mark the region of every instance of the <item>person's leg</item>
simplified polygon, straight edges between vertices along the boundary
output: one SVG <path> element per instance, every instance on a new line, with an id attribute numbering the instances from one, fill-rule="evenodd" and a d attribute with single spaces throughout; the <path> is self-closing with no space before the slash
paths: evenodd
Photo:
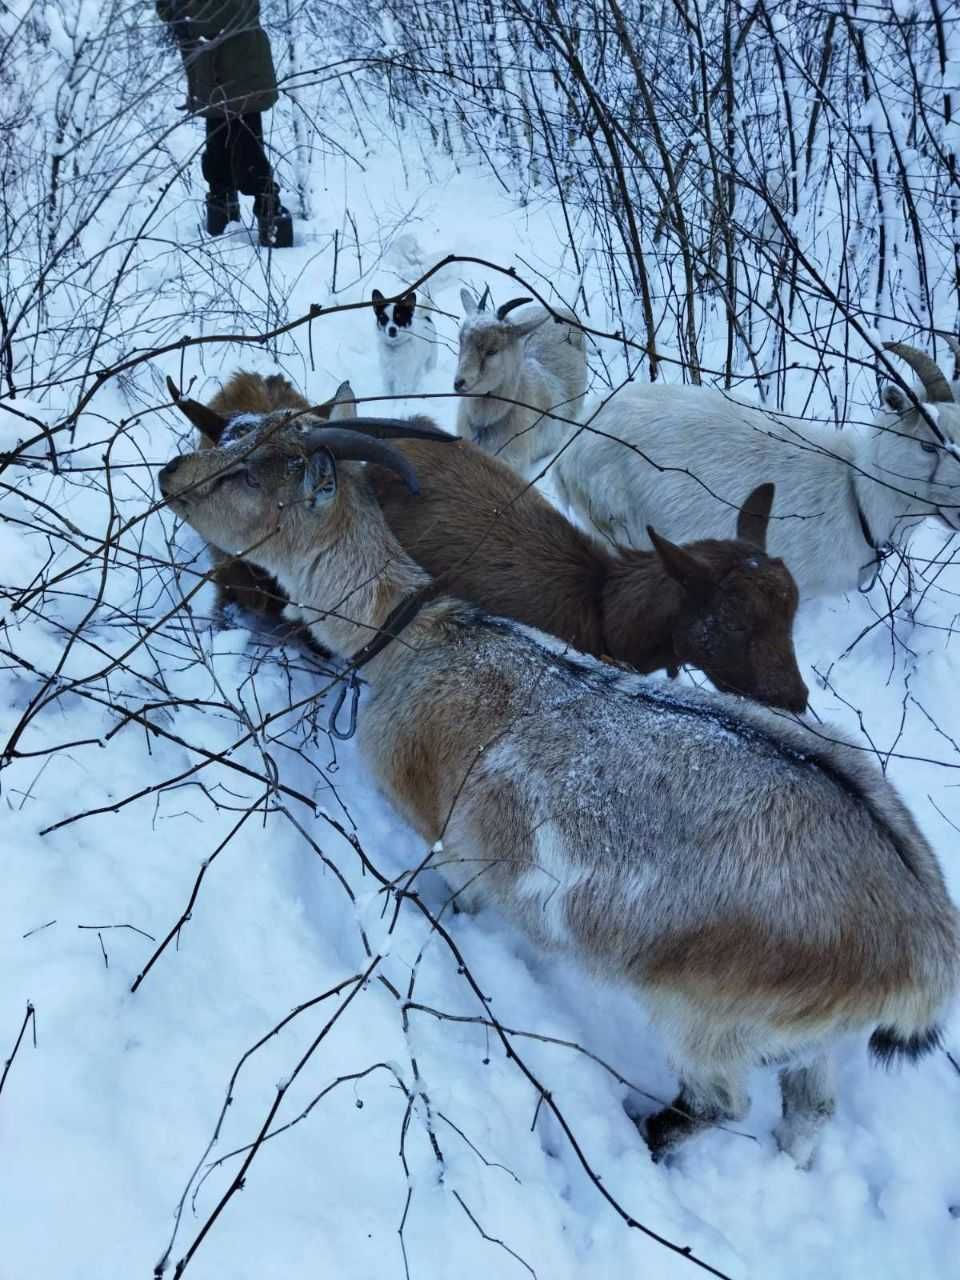
<path id="1" fill-rule="evenodd" d="M 258 222 L 260 244 L 276 248 L 291 246 L 293 242 L 292 217 L 280 202 L 279 191 L 263 146 L 262 117 L 258 112 L 236 118 L 233 132 L 232 161 L 236 184 L 239 190 L 245 194 L 254 196 L 254 212 Z"/>
<path id="2" fill-rule="evenodd" d="M 207 117 L 206 122 L 206 145 L 201 158 L 201 170 L 209 188 L 206 198 L 206 220 L 208 234 L 221 235 L 229 221 L 239 220 L 239 208 L 231 161 L 231 129 L 229 119 Z"/>

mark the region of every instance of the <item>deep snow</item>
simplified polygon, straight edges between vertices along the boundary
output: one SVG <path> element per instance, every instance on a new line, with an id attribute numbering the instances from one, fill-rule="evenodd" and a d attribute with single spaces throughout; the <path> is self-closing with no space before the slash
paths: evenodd
<path id="1" fill-rule="evenodd" d="M 88 678 L 133 645 L 132 609 L 160 626 L 123 666 L 56 698 L 32 719 L 3 778 L 4 893 L 0 905 L 0 1052 L 10 1051 L 29 998 L 36 1010 L 36 1048 L 28 1031 L 0 1095 L 0 1278 L 148 1277 L 171 1237 L 177 1204 L 213 1133 L 234 1065 L 294 1007 L 374 967 L 367 981 L 304 1011 L 243 1065 L 211 1159 L 225 1158 L 188 1196 L 170 1259 L 181 1257 L 228 1185 L 277 1092 L 328 1018 L 344 1010 L 284 1098 L 276 1124 L 288 1123 L 324 1094 L 304 1120 L 266 1144 L 187 1270 L 201 1277 L 371 1280 L 408 1274 L 414 1280 L 535 1275 L 552 1280 L 692 1276 L 692 1264 L 627 1226 L 587 1177 L 568 1139 L 488 1027 L 411 1010 L 404 1030 L 402 998 L 470 1020 L 485 1012 L 447 945 L 409 902 L 398 913 L 325 814 L 336 820 L 391 879 L 427 853 L 371 789 L 352 743 L 333 743 L 324 733 L 330 698 L 310 721 L 283 709 L 330 683 L 299 653 L 265 652 L 244 629 L 210 631 L 208 588 L 175 613 L 199 544 L 161 510 L 126 534 L 106 576 L 102 601 L 67 654 L 59 679 Z M 943 1051 L 899 1074 L 872 1069 L 860 1041 L 842 1047 L 838 1113 L 812 1172 L 799 1172 L 769 1136 L 778 1105 L 772 1072 L 755 1074 L 753 1107 L 741 1132 L 711 1131 L 668 1167 L 654 1167 L 622 1105 L 629 1088 L 576 1048 L 517 1037 L 515 1049 L 556 1100 L 591 1168 L 627 1213 L 735 1278 L 945 1280 L 960 1258 L 960 1072 Z M 481 168 L 434 158 L 430 177 L 403 163 L 396 142 L 385 137 L 362 174 L 346 162 L 319 160 L 311 173 L 316 217 L 297 223 L 298 247 L 266 258 L 243 227 L 204 251 L 261 303 L 269 292 L 293 318 L 313 304 L 358 299 L 387 274 L 369 271 L 385 224 L 411 231 L 428 261 L 450 250 L 556 274 L 554 209 L 517 207 Z M 916 620 L 878 626 L 840 657 L 883 608 L 883 592 L 803 608 L 797 647 L 817 714 L 869 735 L 941 856 L 955 896 L 960 894 L 958 764 L 953 732 L 960 669 L 949 631 L 960 572 L 950 565 L 923 599 Z M 675 1082 L 641 1010 L 626 994 L 604 990 L 573 966 L 540 956 L 493 913 L 442 918 L 501 1024 L 584 1047 L 648 1094 L 669 1098 Z M 276 369 L 270 351 L 212 346 L 154 362 L 154 399 L 109 383 L 81 419 L 71 466 L 102 467 L 103 419 L 138 418 L 113 449 L 114 492 L 121 521 L 137 518 L 156 497 L 152 470 L 177 450 L 185 425 L 161 404 L 160 375 L 197 379 L 190 393 L 203 398 L 234 368 Z M 20 496 L 5 495 L 0 551 L 6 592 L 25 589 L 39 572 L 78 565 L 106 530 L 108 495 L 93 482 L 19 470 Z M 299 328 L 278 347 L 282 366 L 307 394 L 322 400 L 346 376 L 360 396 L 380 393 L 371 311 L 357 311 Z M 95 556 L 41 602 L 6 617 L 0 644 L 50 674 L 100 587 L 103 561 Z M 190 196 L 172 196 L 161 229 L 179 247 L 139 269 L 172 275 L 198 244 L 197 165 Z M 132 981 L 185 908 L 198 872 L 265 789 L 262 778 L 273 766 L 286 789 L 248 817 L 208 868 L 190 919 L 133 995 Z M 430 289 L 450 315 L 432 391 L 447 392 L 451 381 L 459 284 L 483 285 L 481 269 L 448 270 Z M 332 233 L 351 209 L 365 245 L 362 282 L 340 261 L 342 292 L 331 298 Z M 0 711 L 6 741 L 39 684 L 3 659 Z M 144 705 L 177 700 L 148 714 L 166 737 L 125 723 L 90 692 L 143 714 Z M 945 536 L 931 524 L 913 543 L 917 562 L 940 555 Z M 173 787 L 153 789 L 198 764 L 198 751 L 230 754 Z M 2 415 L 0 448 L 25 435 L 21 419 Z M 67 544 L 37 527 L 40 518 L 62 531 L 63 516 L 80 532 Z M 54 418 L 71 406 L 66 391 L 32 407 Z M 170 141 L 186 158 L 199 136 L 186 125 Z M 424 880 L 423 896 L 434 911 L 444 902 L 437 882 Z M 452 425 L 453 402 L 437 399 L 430 410 Z M 517 290 L 492 276 L 499 301 Z M 180 579 L 167 564 L 174 535 Z M 107 811 L 46 830 L 86 810 Z M 955 1018 L 946 1045 L 960 1048 Z"/>

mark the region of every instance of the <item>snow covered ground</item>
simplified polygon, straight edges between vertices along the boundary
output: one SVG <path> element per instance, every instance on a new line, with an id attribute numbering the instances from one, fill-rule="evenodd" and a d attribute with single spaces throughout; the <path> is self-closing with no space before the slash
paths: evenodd
<path id="1" fill-rule="evenodd" d="M 10 1054 L 29 1000 L 35 1011 L 0 1093 L 0 1279 L 129 1280 L 184 1257 L 231 1184 L 283 1086 L 270 1138 L 188 1264 L 201 1277 L 475 1280 L 530 1275 L 549 1280 L 692 1276 L 696 1266 L 624 1220 L 633 1219 L 737 1280 L 807 1280 L 824 1277 L 946 1280 L 960 1258 L 960 1022 L 948 1027 L 947 1046 L 914 1069 L 888 1075 L 869 1066 L 863 1042 L 842 1046 L 838 1113 L 812 1172 L 800 1172 L 770 1138 L 778 1104 L 772 1072 L 755 1074 L 753 1107 L 741 1132 L 710 1131 L 668 1167 L 654 1166 L 622 1103 L 643 1113 L 676 1084 L 641 1009 L 625 994 L 602 989 L 571 965 L 543 958 L 493 912 L 444 918 L 448 941 L 409 900 L 398 911 L 357 849 L 389 880 L 416 866 L 427 852 L 372 790 L 353 745 L 327 736 L 330 679 L 297 651 L 269 651 L 244 628 L 210 630 L 208 588 L 178 607 L 203 564 L 195 537 L 158 509 L 153 474 L 186 438 L 160 387 L 168 372 L 202 399 L 234 368 L 282 369 L 317 401 L 348 376 L 359 396 L 381 393 L 369 310 L 316 319 L 267 349 L 218 344 L 171 354 L 103 387 L 80 418 L 67 472 L 20 468 L 3 497 L 0 550 L 6 599 L 0 642 L 0 740 L 17 733 L 17 756 L 2 773 L 4 895 L 0 899 L 0 1057 Z M 568 282 L 551 205 L 520 209 L 483 168 L 434 156 L 427 175 L 386 136 L 356 164 L 318 156 L 310 172 L 314 218 L 297 221 L 297 248 L 266 257 L 242 227 L 211 246 L 198 234 L 198 165 L 192 192 L 171 193 L 130 269 L 158 296 L 116 339 L 116 352 L 151 346 L 182 277 L 195 281 L 199 253 L 258 317 L 297 318 L 311 305 L 357 300 L 389 275 L 373 269 L 387 227 L 412 232 L 427 259 L 452 250 Z M 960 748 L 954 740 L 960 665 L 951 634 L 960 571 L 924 563 L 943 556 L 944 534 L 929 525 L 914 542 L 917 616 L 872 626 L 886 609 L 883 591 L 803 608 L 797 646 L 817 713 L 872 742 L 940 854 L 954 894 L 960 897 Z M 430 288 L 449 318 L 432 392 L 451 388 L 459 286 L 492 280 L 499 302 L 518 290 L 478 267 L 449 270 Z M 248 331 L 240 315 L 200 314 L 193 285 L 177 333 Z M 52 421 L 74 404 L 68 385 L 15 407 Z M 186 921 L 136 989 L 130 987 L 185 910 L 201 868 L 206 872 Z M 8 407 L 0 417 L 0 451 L 32 432 Z M 188 125 L 169 144 L 185 160 L 200 138 Z M 541 1102 L 531 1075 L 551 1094 L 570 1133 Z M 512 1035 L 513 1060 L 489 1022 L 490 1011 Z M 122 418 L 130 422 L 104 462 L 104 441 Z M 453 401 L 437 399 L 429 410 L 452 425 Z M 435 911 L 444 895 L 426 878 L 422 897 Z M 128 522 L 106 557 L 98 544 Z M 358 246 L 342 247 L 351 214 Z M 337 294 L 332 293 L 335 230 L 338 234 Z M 158 199 L 159 174 L 140 197 Z"/>

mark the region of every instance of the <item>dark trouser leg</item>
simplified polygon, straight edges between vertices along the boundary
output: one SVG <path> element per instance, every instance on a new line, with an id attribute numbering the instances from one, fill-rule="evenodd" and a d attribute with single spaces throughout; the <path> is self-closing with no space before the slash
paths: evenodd
<path id="1" fill-rule="evenodd" d="M 229 123 L 226 118 L 207 118 L 205 122 L 206 126 L 206 144 L 201 159 L 202 173 L 211 191 L 220 192 L 235 190 L 230 157 L 230 134 Z"/>
<path id="2" fill-rule="evenodd" d="M 232 118 L 230 122 L 230 161 L 235 188 L 245 195 L 259 197 L 276 194 L 272 171 L 264 149 L 263 140 L 262 117 L 259 112 Z"/>
<path id="3" fill-rule="evenodd" d="M 221 235 L 229 221 L 239 220 L 239 208 L 231 158 L 232 143 L 230 123 L 226 118 L 207 118 L 206 123 L 206 145 L 201 160 L 201 168 L 209 189 L 206 199 L 207 230 L 210 235 Z"/>
<path id="4" fill-rule="evenodd" d="M 293 243 L 292 218 L 280 202 L 279 193 L 263 144 L 262 116 L 258 113 L 236 117 L 231 125 L 231 157 L 236 185 L 242 193 L 254 196 L 254 212 L 258 222 L 260 244 L 272 248 L 290 247 Z"/>

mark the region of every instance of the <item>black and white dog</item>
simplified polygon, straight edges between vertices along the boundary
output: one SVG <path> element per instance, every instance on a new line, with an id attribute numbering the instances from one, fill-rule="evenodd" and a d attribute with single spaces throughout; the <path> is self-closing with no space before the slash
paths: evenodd
<path id="1" fill-rule="evenodd" d="M 432 302 L 424 291 L 418 304 L 417 292 L 411 291 L 395 303 L 387 303 L 382 293 L 374 288 L 372 295 L 377 327 L 380 366 L 385 390 L 388 395 L 403 395 L 420 391 L 423 377 L 437 366 L 437 334 L 430 313 Z"/>

